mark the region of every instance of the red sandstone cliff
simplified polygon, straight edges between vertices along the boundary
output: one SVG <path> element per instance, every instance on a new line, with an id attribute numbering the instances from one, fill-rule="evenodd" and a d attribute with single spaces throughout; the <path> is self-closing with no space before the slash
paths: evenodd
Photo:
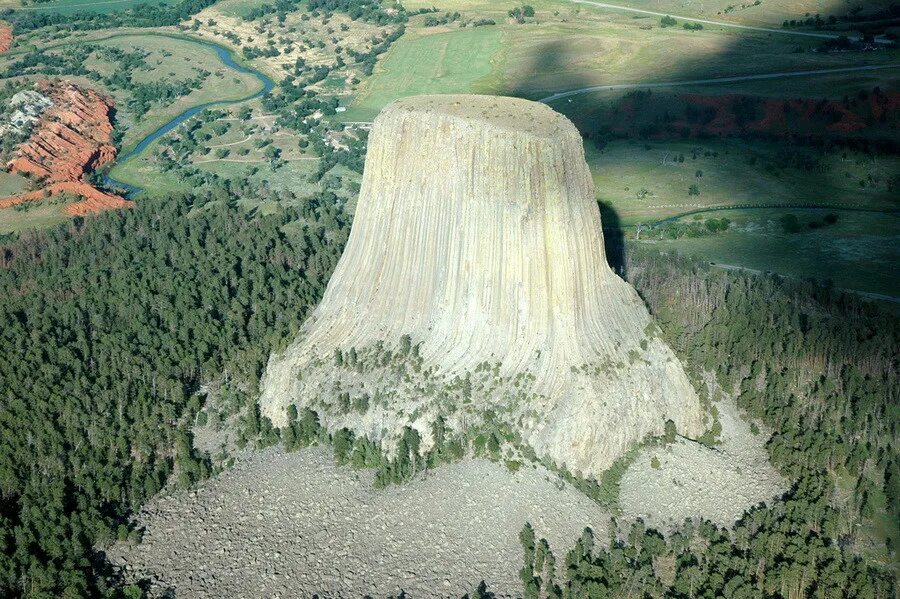
<path id="1" fill-rule="evenodd" d="M 10 48 L 13 40 L 12 29 L 10 25 L 0 20 L 0 53 L 4 52 Z"/>
<path id="2" fill-rule="evenodd" d="M 43 81 L 38 84 L 38 90 L 52 99 L 54 105 L 43 114 L 28 140 L 20 145 L 13 159 L 7 165 L 8 171 L 27 175 L 45 182 L 44 187 L 39 191 L 13 196 L 0 200 L 0 209 L 28 201 L 35 201 L 61 192 L 81 196 L 84 200 L 66 206 L 65 211 L 73 216 L 134 205 L 119 196 L 100 191 L 86 181 L 86 176 L 92 171 L 114 160 L 117 151 L 111 143 L 113 129 L 111 117 L 113 102 L 92 89 L 84 89 L 69 82 L 52 83 Z"/>

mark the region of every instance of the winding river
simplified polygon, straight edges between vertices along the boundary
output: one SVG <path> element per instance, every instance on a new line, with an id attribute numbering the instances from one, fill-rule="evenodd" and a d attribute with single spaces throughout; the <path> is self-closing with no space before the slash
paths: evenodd
<path id="1" fill-rule="evenodd" d="M 224 47 L 216 44 L 191 38 L 189 41 L 213 50 L 224 65 L 237 72 L 252 74 L 263 85 L 259 90 L 245 97 L 233 100 L 220 100 L 209 102 L 192 107 L 179 114 L 139 141 L 137 145 L 126 153 L 119 156 L 115 165 L 121 165 L 138 156 L 153 143 L 161 137 L 200 112 L 211 107 L 242 103 L 258 98 L 271 91 L 274 86 L 274 82 L 260 71 L 241 65 L 235 61 L 230 51 Z M 140 187 L 125 183 L 107 175 L 103 180 L 106 186 L 124 189 L 128 197 L 132 197 L 144 190 Z M 186 39 L 179 36 L 177 39 Z"/>

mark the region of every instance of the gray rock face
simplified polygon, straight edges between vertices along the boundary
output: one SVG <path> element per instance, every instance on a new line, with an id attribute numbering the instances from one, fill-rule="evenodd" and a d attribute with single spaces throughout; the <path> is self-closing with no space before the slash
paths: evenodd
<path id="1" fill-rule="evenodd" d="M 203 484 L 199 489 L 156 497 L 139 515 L 139 524 L 145 531 L 141 544 L 119 543 L 107 552 L 112 562 L 125 568 L 128 580 L 147 578 L 154 581 L 151 597 L 221 598 L 350 598 L 398 596 L 402 591 L 415 598 L 441 597 L 460 598 L 484 579 L 498 597 L 522 597 L 518 573 L 523 558 L 518 534 L 529 521 L 539 536 L 547 538 L 561 570 L 565 554 L 586 527 L 591 527 L 599 545 L 607 543 L 609 515 L 587 497 L 539 465 L 525 466 L 513 474 L 503 465 L 482 460 L 465 460 L 426 473 L 403 485 L 374 490 L 372 471 L 356 471 L 336 466 L 329 452 L 317 447 L 293 453 L 271 450 L 244 454 L 236 467 Z"/>
<path id="2" fill-rule="evenodd" d="M 650 316 L 634 290 L 611 271 L 605 259 L 600 217 L 579 134 L 569 121 L 546 106 L 524 100 L 483 96 L 422 96 L 388 104 L 373 125 L 355 220 L 348 244 L 319 306 L 297 341 L 283 355 L 273 356 L 264 377 L 261 409 L 277 426 L 286 423 L 288 404 L 316 409 L 330 428 L 345 426 L 382 442 L 387 449 L 405 425 L 417 428 L 429 448 L 432 422 L 440 415 L 451 430 L 462 433 L 490 419 L 510 425 L 537 453 L 584 475 L 598 474 L 646 434 L 662 434 L 665 419 L 672 419 L 685 436 L 699 435 L 704 422 L 696 395 L 672 351 L 654 335 Z"/>

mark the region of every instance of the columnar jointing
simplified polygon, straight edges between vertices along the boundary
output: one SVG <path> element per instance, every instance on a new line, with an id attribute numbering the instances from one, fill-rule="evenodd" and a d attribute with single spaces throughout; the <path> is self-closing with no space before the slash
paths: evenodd
<path id="1" fill-rule="evenodd" d="M 346 426 L 383 442 L 387 448 L 403 426 L 415 426 L 428 443 L 432 421 L 440 415 L 456 431 L 478 425 L 486 410 L 515 428 L 538 453 L 583 474 L 597 474 L 647 434 L 661 434 L 666 419 L 672 419 L 684 435 L 698 435 L 703 425 L 698 399 L 671 349 L 653 335 L 650 316 L 634 290 L 611 271 L 605 259 L 600 217 L 579 134 L 569 121 L 545 105 L 518 99 L 483 96 L 423 96 L 396 101 L 383 109 L 372 129 L 360 196 L 350 239 L 318 308 L 293 346 L 271 360 L 263 384 L 262 411 L 277 424 L 285 423 L 288 404 L 316 409 L 331 428 Z M 346 396 L 366 398 L 368 407 L 347 411 Z M 345 394 L 344 408 L 333 398 Z"/>

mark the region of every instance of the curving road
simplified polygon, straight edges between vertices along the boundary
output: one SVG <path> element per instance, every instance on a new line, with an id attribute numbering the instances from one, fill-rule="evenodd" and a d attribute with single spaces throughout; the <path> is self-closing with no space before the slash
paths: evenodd
<path id="1" fill-rule="evenodd" d="M 810 210 L 818 211 L 825 210 L 884 214 L 894 216 L 900 216 L 900 209 L 892 208 L 871 208 L 837 205 L 807 203 L 803 204 L 795 203 L 783 203 L 779 204 L 735 204 L 703 207 L 681 213 L 650 223 L 650 227 L 655 227 L 679 220 L 687 216 L 709 212 L 737 210 L 766 210 L 775 209 Z"/>
<path id="2" fill-rule="evenodd" d="M 841 67 L 837 68 L 782 72 L 690 80 L 663 82 L 612 84 L 584 87 L 553 94 L 537 101 L 544 103 L 550 103 L 568 97 L 599 91 L 669 87 L 684 86 L 702 84 L 712 84 L 771 79 L 862 71 L 870 71 L 900 67 L 900 63 L 889 63 L 881 65 L 868 65 L 853 67 Z"/>
<path id="3" fill-rule="evenodd" d="M 662 17 L 667 16 L 684 21 L 759 32 L 829 39 L 838 39 L 842 34 L 821 33 L 743 25 L 728 22 L 676 15 L 671 13 L 658 12 L 589 0 L 571 0 L 575 3 L 623 11 Z M 858 40 L 858 36 L 846 36 L 852 40 Z"/>

